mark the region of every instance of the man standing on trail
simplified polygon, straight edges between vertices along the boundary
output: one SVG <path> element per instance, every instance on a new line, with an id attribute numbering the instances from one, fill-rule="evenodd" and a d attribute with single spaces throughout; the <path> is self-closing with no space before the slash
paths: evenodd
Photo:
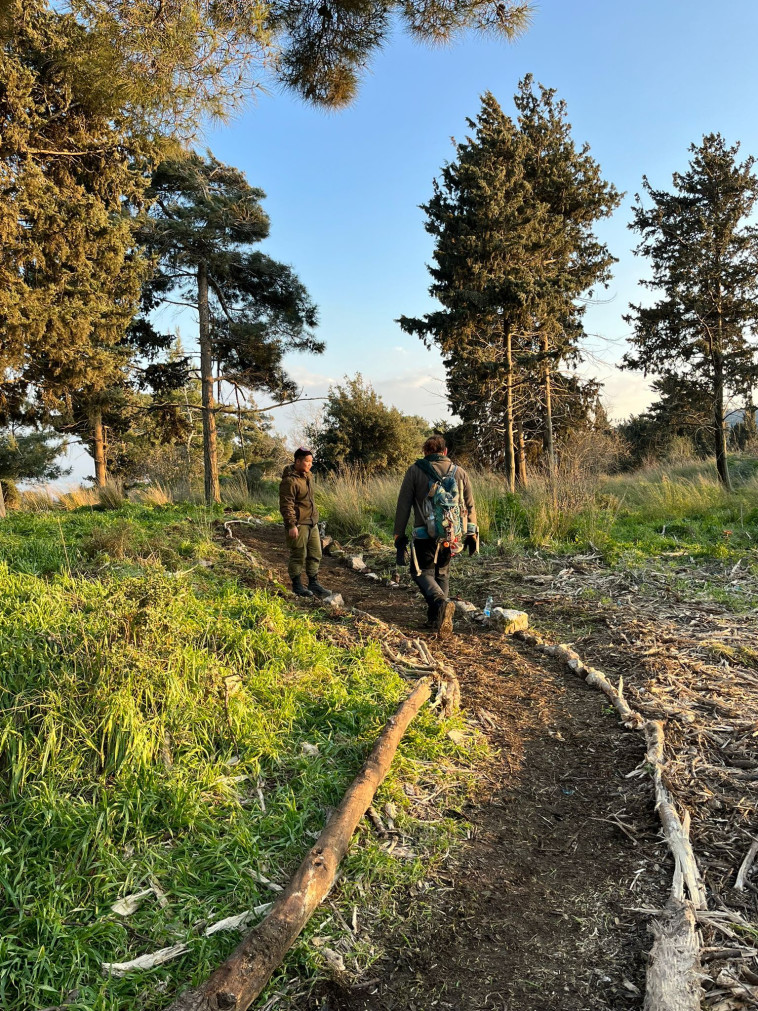
<path id="1" fill-rule="evenodd" d="M 405 531 L 413 508 L 414 524 L 410 555 L 411 576 L 427 602 L 427 620 L 442 636 L 451 632 L 455 606 L 449 598 L 449 571 L 451 559 L 467 546 L 471 555 L 478 550 L 478 531 L 475 506 L 470 480 L 465 471 L 448 460 L 445 439 L 440 435 L 433 435 L 424 442 L 423 456 L 406 471 L 399 493 L 394 528 L 394 536 L 399 566 L 406 563 L 408 540 Z"/>
<path id="2" fill-rule="evenodd" d="M 294 593 L 302 597 L 327 597 L 332 594 L 318 582 L 317 578 L 322 556 L 320 536 L 318 525 L 318 513 L 314 498 L 311 470 L 314 456 L 309 448 L 301 447 L 294 452 L 294 463 L 284 469 L 279 489 L 280 511 L 283 518 L 290 554 L 288 569 Z M 301 579 L 304 569 L 308 576 L 308 588 L 304 586 Z"/>

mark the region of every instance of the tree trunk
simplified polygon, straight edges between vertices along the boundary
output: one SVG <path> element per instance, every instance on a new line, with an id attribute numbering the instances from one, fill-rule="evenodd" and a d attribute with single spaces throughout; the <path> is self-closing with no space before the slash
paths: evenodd
<path id="1" fill-rule="evenodd" d="M 201 377 L 204 463 L 204 480 L 205 500 L 208 505 L 221 502 L 218 472 L 216 421 L 213 383 L 212 350 L 210 334 L 207 264 L 201 262 L 197 272 Z"/>
<path id="2" fill-rule="evenodd" d="M 544 430 L 543 434 L 544 450 L 548 468 L 548 473 L 552 483 L 555 476 L 555 459 L 552 408 L 552 386 L 550 361 L 548 355 L 549 350 L 547 334 L 541 334 L 541 349 L 543 356 L 543 387 L 544 407 L 543 424 Z"/>
<path id="3" fill-rule="evenodd" d="M 2 482 L 0 482 L 0 519 L 4 519 L 6 516 L 6 510 L 3 490 L 2 487 Z"/>
<path id="4" fill-rule="evenodd" d="M 107 481 L 107 473 L 105 449 L 105 441 L 104 428 L 102 418 L 102 409 L 99 406 L 92 411 L 90 418 L 92 433 L 93 453 L 95 468 L 95 479 L 97 487 L 101 488 L 105 486 Z"/>
<path id="5" fill-rule="evenodd" d="M 527 488 L 527 475 L 526 462 L 525 443 L 522 419 L 519 417 L 516 424 L 517 432 L 517 480 L 520 487 Z"/>
<path id="6" fill-rule="evenodd" d="M 745 428 L 746 440 L 748 443 L 752 443 L 758 434 L 758 427 L 756 423 L 756 408 L 753 399 L 752 390 L 746 397 L 743 423 Z"/>
<path id="7" fill-rule="evenodd" d="M 504 323 L 505 360 L 506 364 L 505 391 L 505 402 L 506 424 L 505 435 L 506 439 L 505 452 L 505 467 L 508 486 L 511 493 L 515 492 L 515 456 L 513 406 L 513 365 L 511 329 L 509 323 Z"/>
<path id="8" fill-rule="evenodd" d="M 733 490 L 730 478 L 727 455 L 726 428 L 724 417 L 724 390 L 723 363 L 720 356 L 714 356 L 714 426 L 716 463 L 719 480 L 728 492 Z"/>

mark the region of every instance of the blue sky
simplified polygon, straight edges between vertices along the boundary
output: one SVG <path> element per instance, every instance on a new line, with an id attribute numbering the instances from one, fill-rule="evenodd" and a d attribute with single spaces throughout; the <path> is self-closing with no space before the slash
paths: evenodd
<path id="1" fill-rule="evenodd" d="M 610 288 L 587 314 L 587 329 L 601 336 L 590 344 L 585 372 L 606 381 L 606 403 L 614 418 L 644 409 L 649 400 L 643 378 L 612 367 L 623 353 L 628 330 L 621 317 L 630 301 L 639 298 L 638 279 L 645 274 L 645 263 L 631 254 L 635 236 L 627 228 L 631 201 L 646 173 L 655 187 L 670 187 L 671 172 L 686 168 L 688 146 L 710 131 L 720 131 L 729 142 L 742 141 L 742 154 L 758 153 L 758 126 L 756 122 L 758 10 L 757 0 L 731 0 L 716 6 L 709 0 L 570 0 L 544 0 L 535 7 L 531 29 L 513 45 L 472 35 L 448 47 L 429 48 L 396 33 L 370 68 L 354 106 L 339 113 L 324 113 L 283 92 L 262 94 L 231 122 L 207 132 L 205 143 L 217 157 L 244 170 L 251 184 L 263 188 L 273 229 L 264 247 L 269 254 L 293 265 L 320 308 L 320 334 L 328 346 L 323 356 L 292 356 L 288 365 L 308 395 L 320 396 L 346 373 L 362 372 L 388 402 L 433 420 L 445 414 L 443 370 L 438 355 L 403 333 L 393 321 L 401 314 L 420 315 L 432 308 L 426 267 L 433 249 L 418 205 L 430 197 L 432 180 L 454 153 L 450 138 L 465 136 L 465 118 L 476 116 L 481 93 L 490 90 L 509 114 L 519 79 L 529 72 L 566 101 L 576 142 L 588 141 L 607 178 L 627 194 L 617 213 L 598 230 L 619 260 Z M 278 426 L 296 439 L 304 408 L 274 411 Z M 185 342 L 190 345 L 195 324 L 187 318 L 179 321 Z"/>
<path id="2" fill-rule="evenodd" d="M 627 194 L 620 208 L 599 230 L 619 260 L 611 287 L 587 313 L 587 329 L 598 335 L 584 370 L 605 380 L 607 406 L 617 418 L 642 409 L 649 400 L 643 378 L 612 368 L 623 352 L 628 329 L 621 317 L 629 301 L 638 299 L 645 263 L 631 254 L 635 236 L 627 229 L 631 201 L 645 173 L 656 187 L 669 187 L 672 171 L 686 168 L 689 144 L 717 130 L 731 142 L 741 140 L 743 154 L 758 153 L 758 128 L 756 124 L 758 5 L 754 0 L 731 0 L 715 8 L 711 0 L 637 0 L 621 4 L 595 0 L 546 0 L 535 7 L 531 30 L 513 44 L 472 35 L 448 47 L 424 48 L 399 32 L 372 65 L 353 107 L 338 113 L 323 113 L 282 92 L 263 95 L 234 121 L 209 133 L 206 140 L 216 156 L 245 170 L 250 182 L 265 189 L 272 228 L 266 251 L 292 264 L 321 308 L 321 335 L 328 347 L 322 356 L 293 356 L 288 364 L 307 394 L 320 395 L 345 373 L 363 372 L 387 401 L 431 419 L 444 415 L 444 374 L 437 353 L 426 351 L 419 340 L 403 335 L 394 321 L 400 314 L 419 315 L 432 308 L 426 267 L 433 249 L 418 205 L 430 196 L 432 179 L 454 154 L 450 138 L 465 136 L 465 119 L 477 115 L 480 94 L 490 89 L 508 114 L 519 79 L 529 71 L 566 101 L 576 141 L 588 141 L 607 178 Z M 296 435 L 297 423 L 290 409 L 274 412 L 279 424 Z"/>

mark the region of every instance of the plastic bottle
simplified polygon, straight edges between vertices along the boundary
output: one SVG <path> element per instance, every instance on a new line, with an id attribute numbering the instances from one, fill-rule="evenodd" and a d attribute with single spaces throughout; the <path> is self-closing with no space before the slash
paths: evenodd
<path id="1" fill-rule="evenodd" d="M 488 596 L 486 602 L 484 606 L 483 613 L 486 617 L 490 617 L 493 604 L 493 596 Z"/>

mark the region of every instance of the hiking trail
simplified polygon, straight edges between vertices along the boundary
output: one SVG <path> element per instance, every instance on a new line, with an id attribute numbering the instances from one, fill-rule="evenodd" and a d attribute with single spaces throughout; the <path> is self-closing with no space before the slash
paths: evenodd
<path id="1" fill-rule="evenodd" d="M 381 940 L 387 956 L 376 966 L 375 981 L 352 988 L 333 982 L 317 987 L 309 1007 L 332 1011 L 439 1008 L 532 1011 L 548 1008 L 576 1011 L 643 1007 L 646 954 L 651 944 L 645 917 L 630 911 L 630 907 L 663 905 L 669 877 L 648 781 L 627 777 L 645 755 L 637 733 L 623 729 L 604 697 L 555 662 L 513 639 L 457 620 L 454 634 L 444 645 L 460 681 L 463 708 L 488 740 L 492 755 L 479 771 L 475 797 L 465 811 L 467 835 L 446 872 L 436 877 L 422 895 L 411 896 Z M 421 625 L 426 612 L 420 596 L 369 581 L 326 556 L 320 573 L 324 583 L 347 601 L 440 652 L 436 634 Z M 234 531 L 286 582 L 287 549 L 279 526 L 264 525 Z"/>

